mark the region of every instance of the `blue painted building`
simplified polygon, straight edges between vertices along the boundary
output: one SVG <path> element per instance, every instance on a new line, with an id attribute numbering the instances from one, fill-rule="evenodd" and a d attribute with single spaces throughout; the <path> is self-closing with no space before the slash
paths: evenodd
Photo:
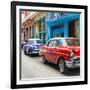
<path id="1" fill-rule="evenodd" d="M 53 12 L 49 12 L 48 15 L 48 17 L 46 21 L 46 29 L 47 33 L 46 36 L 46 40 L 49 40 L 50 38 L 57 37 L 73 37 L 81 39 L 80 38 L 80 14 L 78 13 L 63 13 Z"/>

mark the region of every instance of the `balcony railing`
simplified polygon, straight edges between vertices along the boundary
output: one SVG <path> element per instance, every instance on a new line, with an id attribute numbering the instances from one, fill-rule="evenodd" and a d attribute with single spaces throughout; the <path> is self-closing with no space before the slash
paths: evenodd
<path id="1" fill-rule="evenodd" d="M 46 22 L 49 21 L 53 21 L 61 18 L 69 14 L 67 13 L 54 13 L 56 14 L 51 15 L 53 14 L 49 14 L 47 20 L 46 18 Z"/>

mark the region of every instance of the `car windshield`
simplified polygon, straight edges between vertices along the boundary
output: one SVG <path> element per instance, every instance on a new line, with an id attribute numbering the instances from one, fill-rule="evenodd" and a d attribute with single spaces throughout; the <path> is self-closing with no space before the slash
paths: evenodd
<path id="1" fill-rule="evenodd" d="M 30 40 L 29 39 L 28 44 L 34 44 L 34 40 Z"/>
<path id="2" fill-rule="evenodd" d="M 80 43 L 78 39 L 64 39 L 63 42 L 64 46 L 80 46 Z"/>
<path id="3" fill-rule="evenodd" d="M 41 44 L 43 42 L 40 40 L 35 40 L 36 45 L 37 44 Z"/>

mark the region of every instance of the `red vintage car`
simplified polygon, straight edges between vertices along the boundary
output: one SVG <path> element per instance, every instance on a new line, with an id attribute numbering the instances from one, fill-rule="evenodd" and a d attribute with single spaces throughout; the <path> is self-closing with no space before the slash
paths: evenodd
<path id="1" fill-rule="evenodd" d="M 66 73 L 67 72 L 69 68 L 79 68 L 80 66 L 80 44 L 78 39 L 76 38 L 53 38 L 49 40 L 46 46 L 41 47 L 41 51 L 44 63 L 49 62 L 56 64 L 57 64 L 61 73 Z"/>

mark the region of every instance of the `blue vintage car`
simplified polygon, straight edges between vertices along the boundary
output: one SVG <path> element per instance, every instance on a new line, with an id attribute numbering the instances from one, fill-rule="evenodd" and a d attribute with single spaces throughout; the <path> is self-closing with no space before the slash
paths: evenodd
<path id="1" fill-rule="evenodd" d="M 35 54 L 39 54 L 40 47 L 43 46 L 42 41 L 41 39 L 34 38 L 32 39 L 28 39 L 27 43 L 23 46 L 23 48 L 24 54 L 29 55 L 33 56 L 31 55 Z"/>

